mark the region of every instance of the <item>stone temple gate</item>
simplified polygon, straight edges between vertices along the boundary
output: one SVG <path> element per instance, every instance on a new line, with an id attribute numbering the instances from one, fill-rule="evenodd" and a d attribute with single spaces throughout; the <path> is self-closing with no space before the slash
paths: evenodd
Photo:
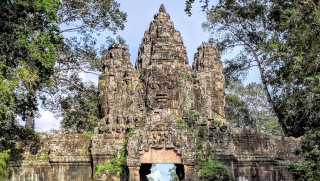
<path id="1" fill-rule="evenodd" d="M 99 79 L 99 93 L 102 119 L 96 128 L 92 137 L 79 134 L 56 134 L 51 136 L 43 135 L 37 153 L 31 153 L 32 146 L 26 146 L 24 152 L 24 160 L 10 163 L 13 168 L 10 174 L 10 180 L 92 180 L 128 180 L 133 181 L 146 180 L 146 175 L 150 173 L 151 163 L 172 163 L 176 165 L 176 171 L 180 180 L 198 180 L 197 173 L 197 158 L 199 154 L 206 156 L 213 155 L 229 167 L 236 180 L 244 181 L 267 180 L 292 180 L 285 168 L 285 161 L 298 159 L 291 153 L 299 146 L 299 139 L 283 137 L 277 137 L 249 130 L 230 128 L 224 117 L 224 76 L 222 72 L 222 64 L 218 53 L 214 46 L 207 44 L 201 44 L 194 56 L 192 68 L 188 64 L 186 52 L 181 35 L 174 27 L 169 15 L 162 4 L 144 35 L 139 50 L 135 68 L 131 64 L 128 51 L 123 45 L 116 45 L 109 47 L 104 60 L 103 71 Z M 99 166 L 121 157 L 125 157 L 126 166 L 124 175 L 118 175 L 107 170 L 97 173 Z"/>
<path id="2" fill-rule="evenodd" d="M 195 180 L 196 139 L 191 128 L 201 125 L 213 125 L 215 120 L 221 121 L 221 127 L 228 127 L 224 120 L 224 77 L 222 73 L 222 65 L 218 54 L 213 46 L 206 44 L 201 45 L 196 53 L 193 68 L 189 67 L 185 48 L 179 32 L 174 29 L 173 23 L 162 5 L 150 25 L 149 29 L 145 32 L 140 46 L 135 68 L 131 66 L 128 54 L 123 46 L 112 46 L 106 54 L 103 73 L 100 78 L 100 93 L 103 118 L 103 122 L 96 132 L 102 136 L 106 133 L 113 134 L 112 129 L 116 130 L 115 136 L 108 139 L 124 141 L 127 128 L 135 129 L 127 144 L 127 163 L 130 174 L 130 180 L 139 180 L 139 169 L 142 163 L 175 163 L 184 165 L 185 179 Z M 93 148 L 102 145 L 93 143 Z M 101 140 L 100 135 L 96 135 L 97 140 Z M 116 145 L 110 145 L 113 149 Z"/>

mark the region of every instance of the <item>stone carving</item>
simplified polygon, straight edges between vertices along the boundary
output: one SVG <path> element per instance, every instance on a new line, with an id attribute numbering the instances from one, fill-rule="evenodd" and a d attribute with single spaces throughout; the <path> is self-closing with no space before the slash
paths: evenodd
<path id="1" fill-rule="evenodd" d="M 138 53 L 135 68 L 131 64 L 128 51 L 123 45 L 111 45 L 105 55 L 101 74 L 99 78 L 99 94 L 101 111 L 101 120 L 92 137 L 85 139 L 83 135 L 58 135 L 53 138 L 44 150 L 49 150 L 43 166 L 39 166 L 39 160 L 37 160 L 35 166 L 30 169 L 29 163 L 14 167 L 10 180 L 19 180 L 24 173 L 36 174 L 37 180 L 90 180 L 98 165 L 109 163 L 112 159 L 126 153 L 126 164 L 130 181 L 136 181 L 145 179 L 145 175 L 150 172 L 151 163 L 174 162 L 177 166 L 180 180 L 196 180 L 195 166 L 197 154 L 209 155 L 213 154 L 231 168 L 237 180 L 281 180 L 293 180 L 278 160 L 284 159 L 293 160 L 298 159 L 292 153 L 299 145 L 299 139 L 273 137 L 262 133 L 239 129 L 231 129 L 224 117 L 224 76 L 222 72 L 222 64 L 217 50 L 213 45 L 204 43 L 200 46 L 195 54 L 192 69 L 189 65 L 181 34 L 175 30 L 174 25 L 162 4 L 148 30 L 144 33 Z M 119 175 L 115 174 L 110 176 L 99 176 L 97 180 L 120 180 Z M 162 159 L 153 154 L 166 155 L 170 158 Z M 42 174 L 43 168 L 47 168 L 46 174 Z M 76 179 L 69 178 L 74 175 Z M 87 174 L 76 174 L 82 172 Z"/>
<path id="2" fill-rule="evenodd" d="M 161 4 L 159 11 L 160 12 L 166 13 L 164 12 L 166 12 L 165 8 L 163 4 Z"/>
<path id="3" fill-rule="evenodd" d="M 131 138 L 128 141 L 128 149 L 127 153 L 129 157 L 136 158 L 139 154 L 139 148 L 140 142 L 139 144 L 139 139 L 135 139 Z"/>
<path id="4" fill-rule="evenodd" d="M 145 96 L 147 97 L 146 102 L 146 106 L 150 109 L 161 108 L 159 109 L 167 108 L 171 108 L 176 104 L 179 97 L 177 90 L 177 82 L 173 76 L 165 76 L 160 74 L 156 71 L 151 71 L 150 74 L 152 75 L 146 75 L 146 79 L 147 79 L 144 84 L 145 86 L 146 91 Z"/>

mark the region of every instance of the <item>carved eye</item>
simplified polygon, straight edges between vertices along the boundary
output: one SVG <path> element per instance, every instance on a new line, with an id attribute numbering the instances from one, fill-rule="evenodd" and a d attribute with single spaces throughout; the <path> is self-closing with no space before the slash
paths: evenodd
<path id="1" fill-rule="evenodd" d="M 158 89 L 159 87 L 160 86 L 156 83 L 151 83 L 150 87 L 153 89 Z"/>
<path id="2" fill-rule="evenodd" d="M 172 83 L 168 83 L 167 88 L 168 89 L 173 89 L 174 88 L 174 84 Z"/>

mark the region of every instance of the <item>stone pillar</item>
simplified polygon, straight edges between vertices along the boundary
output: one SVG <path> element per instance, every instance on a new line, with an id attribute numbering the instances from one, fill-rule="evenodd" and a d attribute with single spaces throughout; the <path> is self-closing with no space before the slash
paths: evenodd
<path id="1" fill-rule="evenodd" d="M 184 165 L 185 177 L 185 181 L 195 181 L 197 180 L 196 177 L 195 165 Z"/>
<path id="2" fill-rule="evenodd" d="M 140 181 L 140 176 L 139 172 L 140 168 L 139 166 L 135 167 L 128 167 L 129 169 L 129 181 Z"/>

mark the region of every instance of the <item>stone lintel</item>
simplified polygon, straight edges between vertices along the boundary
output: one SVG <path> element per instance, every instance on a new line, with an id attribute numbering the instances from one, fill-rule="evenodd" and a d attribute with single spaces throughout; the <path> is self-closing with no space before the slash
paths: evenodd
<path id="1" fill-rule="evenodd" d="M 162 164 L 166 163 L 181 164 L 182 162 L 180 155 L 173 149 L 156 149 L 152 148 L 147 152 L 140 156 L 140 162 L 143 163 L 162 163 Z"/>

